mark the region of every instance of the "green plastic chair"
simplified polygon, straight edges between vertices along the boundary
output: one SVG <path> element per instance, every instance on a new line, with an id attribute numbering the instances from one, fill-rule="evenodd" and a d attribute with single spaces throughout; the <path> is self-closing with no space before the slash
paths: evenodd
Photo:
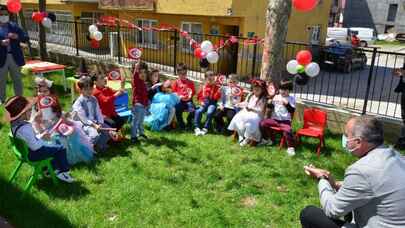
<path id="1" fill-rule="evenodd" d="M 35 183 L 39 176 L 43 176 L 43 169 L 47 168 L 54 184 L 58 183 L 54 170 L 51 164 L 52 157 L 44 160 L 38 161 L 33 162 L 28 159 L 28 154 L 29 152 L 27 144 L 22 140 L 15 137 L 10 133 L 8 136 L 11 144 L 12 150 L 17 158 L 18 159 L 18 163 L 10 177 L 9 182 L 12 183 L 16 177 L 23 163 L 26 163 L 32 167 L 33 171 L 32 175 L 30 176 L 29 180 L 24 189 L 24 192 L 29 191 L 33 184 Z"/>

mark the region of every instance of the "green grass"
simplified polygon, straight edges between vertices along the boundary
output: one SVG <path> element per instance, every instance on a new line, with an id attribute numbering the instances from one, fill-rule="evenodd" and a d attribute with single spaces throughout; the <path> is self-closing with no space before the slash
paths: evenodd
<path id="1" fill-rule="evenodd" d="M 340 136 L 328 134 L 326 138 L 327 148 L 323 150 L 324 154 L 318 159 L 315 153 L 315 141 L 305 140 L 303 145 L 297 148 L 297 157 L 289 158 L 284 150 L 279 150 L 275 147 L 241 148 L 228 137 L 217 135 L 209 135 L 197 138 L 190 133 L 183 133 L 174 131 L 158 133 L 147 132 L 151 139 L 136 147 L 127 143 L 116 146 L 105 154 L 98 156 L 96 161 L 89 165 L 81 165 L 73 167 L 72 174 L 78 182 L 69 185 L 64 183 L 54 186 L 50 180 L 42 180 L 34 187 L 27 198 L 22 199 L 20 190 L 25 183 L 28 173 L 27 166 L 22 170 L 15 184 L 9 185 L 6 180 L 17 162 L 12 154 L 7 137 L 9 125 L 3 122 L 0 126 L 0 185 L 0 215 L 6 218 L 17 227 L 201 227 L 299 227 L 299 211 L 308 204 L 319 205 L 316 182 L 305 175 L 302 167 L 310 163 L 331 170 L 338 178 L 342 178 L 345 168 L 354 160 L 340 149 Z M 32 88 L 29 80 L 25 78 L 26 95 L 31 95 Z M 63 105 L 68 108 L 69 96 L 60 94 Z M 0 116 L 4 116 L 4 111 L 1 107 Z"/>

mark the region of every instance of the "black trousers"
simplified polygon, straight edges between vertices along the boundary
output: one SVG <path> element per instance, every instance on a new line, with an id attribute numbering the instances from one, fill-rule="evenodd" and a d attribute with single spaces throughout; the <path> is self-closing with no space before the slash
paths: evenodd
<path id="1" fill-rule="evenodd" d="M 326 216 L 322 209 L 319 208 L 314 206 L 308 206 L 302 210 L 300 216 L 300 220 L 303 228 L 339 228 L 343 226 L 345 222 L 340 220 L 332 219 Z"/>
<path id="2" fill-rule="evenodd" d="M 123 125 L 127 122 L 127 118 L 122 117 L 118 116 L 111 118 L 105 117 L 104 119 L 104 123 L 112 127 L 113 128 L 117 128 L 119 130 L 121 129 Z"/>
<path id="3" fill-rule="evenodd" d="M 401 93 L 401 115 L 403 123 L 402 127 L 401 128 L 400 136 L 397 141 L 396 146 L 397 149 L 405 149 L 405 93 Z"/>
<path id="4" fill-rule="evenodd" d="M 217 113 L 216 111 L 214 118 L 215 120 L 216 130 L 219 132 L 223 132 L 226 128 L 224 120 L 224 117 L 227 117 L 226 118 L 228 125 L 236 114 L 236 110 L 227 108 L 225 108 L 222 110 L 217 109 Z"/>

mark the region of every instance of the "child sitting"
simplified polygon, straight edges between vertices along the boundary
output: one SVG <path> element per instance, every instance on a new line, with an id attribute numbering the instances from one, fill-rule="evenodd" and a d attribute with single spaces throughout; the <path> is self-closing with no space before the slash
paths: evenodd
<path id="1" fill-rule="evenodd" d="M 148 79 L 146 83 L 148 92 L 148 97 L 151 102 L 155 94 L 159 92 L 162 85 L 162 84 L 160 81 L 160 77 L 159 70 L 155 69 L 152 69 L 150 73 Z"/>
<path id="2" fill-rule="evenodd" d="M 295 155 L 294 143 L 294 139 L 291 126 L 292 116 L 295 111 L 295 107 L 296 103 L 295 98 L 289 95 L 289 91 L 293 90 L 293 85 L 291 81 L 287 80 L 283 80 L 280 84 L 279 90 L 279 94 L 275 95 L 272 101 L 273 107 L 274 105 L 272 116 L 271 118 L 263 120 L 260 124 L 260 128 L 264 139 L 264 141 L 268 140 L 268 136 L 272 134 L 271 127 L 277 127 L 282 129 L 284 137 L 286 137 L 288 146 L 287 153 L 290 157 Z M 267 141 L 267 144 L 271 144 L 271 141 Z"/>
<path id="3" fill-rule="evenodd" d="M 179 63 L 177 66 L 177 73 L 179 78 L 174 82 L 172 88 L 173 92 L 177 94 L 181 100 L 179 104 L 176 105 L 176 119 L 180 129 L 185 130 L 185 124 L 183 118 L 183 112 L 187 111 L 189 113 L 187 117 L 187 125 L 190 129 L 192 125 L 192 120 L 194 115 L 195 107 L 193 103 L 193 97 L 195 94 L 195 88 L 194 84 L 191 80 L 187 79 L 187 66 L 183 63 Z"/>
<path id="4" fill-rule="evenodd" d="M 239 142 L 240 146 L 245 146 L 249 144 L 255 146 L 261 139 L 261 134 L 259 126 L 260 122 L 263 118 L 265 110 L 266 100 L 267 94 L 266 87 L 266 83 L 261 80 L 252 80 L 252 86 L 253 90 L 251 94 L 247 96 L 246 100 L 238 105 L 238 107 L 243 108 L 242 111 L 238 112 L 234 117 L 229 125 L 228 130 L 232 131 L 236 131 L 239 137 Z"/>
<path id="5" fill-rule="evenodd" d="M 19 96 L 15 96 L 8 99 L 5 105 L 5 109 L 7 110 L 11 126 L 11 130 L 14 137 L 23 140 L 27 144 L 29 152 L 27 157 L 31 161 L 40 161 L 48 158 L 52 158 L 52 166 L 54 167 L 57 178 L 68 183 L 72 183 L 74 180 L 69 173 L 69 166 L 66 155 L 66 149 L 59 145 L 52 145 L 47 143 L 41 139 L 37 138 L 32 125 L 27 121 L 31 114 L 31 110 L 33 103 L 28 101 L 25 97 Z M 44 137 L 50 137 L 48 135 Z"/>
<path id="6" fill-rule="evenodd" d="M 133 103 L 133 107 L 132 111 L 133 115 L 131 131 L 131 139 L 132 143 L 138 143 L 138 137 L 143 137 L 141 138 L 147 139 L 147 137 L 144 133 L 144 129 L 143 124 L 146 113 L 149 103 L 147 89 L 145 82 L 147 78 L 148 74 L 148 65 L 143 62 L 139 62 L 134 65 L 132 83 Z"/>
<path id="7" fill-rule="evenodd" d="M 175 105 L 180 102 L 179 98 L 176 94 L 171 92 L 171 80 L 166 80 L 161 87 L 161 91 L 156 94 L 153 98 L 152 103 L 150 107 L 150 111 L 151 115 L 147 116 L 145 119 L 145 124 L 150 126 L 151 130 L 156 131 L 160 131 L 171 124 L 173 119 L 175 115 Z"/>
<path id="8" fill-rule="evenodd" d="M 89 138 L 94 147 L 97 152 L 104 152 L 108 149 L 107 143 L 111 138 L 109 133 L 113 134 L 112 129 L 108 129 L 111 127 L 104 123 L 104 119 L 99 105 L 97 99 L 93 95 L 94 84 L 91 78 L 87 76 L 83 76 L 83 77 L 79 79 L 78 85 L 81 94 L 73 104 L 73 111 L 77 113 L 78 120 L 79 120 L 84 124 L 83 129 Z"/>
<path id="9" fill-rule="evenodd" d="M 116 97 L 120 96 L 125 93 L 125 78 L 121 76 L 121 90 L 116 91 L 107 86 L 107 77 L 102 74 L 97 74 L 92 78 L 95 83 L 95 88 L 93 92 L 93 96 L 97 98 L 100 108 L 104 118 L 104 123 L 112 127 L 120 130 L 127 120 L 123 117 L 120 117 L 117 113 L 115 109 L 115 104 L 114 104 Z"/>
<path id="10" fill-rule="evenodd" d="M 243 96 L 243 90 L 238 84 L 237 75 L 231 74 L 228 79 L 228 83 L 221 87 L 221 100 L 214 118 L 215 118 L 216 128 L 217 132 L 222 133 L 226 128 L 224 120 L 225 116 L 229 124 L 233 118 L 240 109 L 237 105 L 242 102 Z"/>
<path id="11" fill-rule="evenodd" d="M 196 136 L 204 135 L 207 134 L 209 128 L 214 114 L 215 114 L 217 103 L 221 96 L 220 87 L 216 84 L 214 72 L 208 70 L 205 74 L 205 79 L 206 81 L 199 91 L 197 98 L 201 105 L 195 112 L 195 129 L 194 131 Z M 202 116 L 207 111 L 207 117 L 204 125 L 202 131 L 200 128 Z"/>

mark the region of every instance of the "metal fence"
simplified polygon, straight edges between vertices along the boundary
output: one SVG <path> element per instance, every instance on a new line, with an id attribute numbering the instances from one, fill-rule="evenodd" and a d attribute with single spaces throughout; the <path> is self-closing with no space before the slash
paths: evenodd
<path id="1" fill-rule="evenodd" d="M 133 61 L 127 57 L 127 50 L 132 47 L 144 48 L 142 59 L 152 67 L 168 73 L 174 73 L 177 63 L 183 62 L 190 68 L 189 76 L 197 80 L 203 79 L 199 61 L 194 56 L 188 41 L 181 37 L 180 33 L 176 30 L 160 31 L 151 30 L 147 31 L 140 31 L 134 28 L 98 26 L 103 35 L 103 39 L 100 43 L 100 48 L 95 49 L 90 47 L 90 43 L 87 38 L 89 23 L 78 21 L 57 21 L 47 33 L 47 50 L 61 53 L 78 56 L 99 61 L 127 65 L 131 65 Z M 360 49 L 367 55 L 367 65 L 362 69 L 353 70 L 349 73 L 345 73 L 331 69 L 322 69 L 319 76 L 310 80 L 306 86 L 295 86 L 294 95 L 301 100 L 335 106 L 355 112 L 373 114 L 398 119 L 400 115 L 399 95 L 393 92 L 399 80 L 392 73 L 394 69 L 404 67 L 405 53 L 400 53 L 381 51 L 375 48 Z M 226 74 L 235 73 L 239 75 L 243 81 L 260 75 L 262 52 L 262 44 L 245 44 L 245 40 L 253 40 L 238 36 L 239 42 L 219 50 L 220 59 L 218 63 L 210 65 L 210 69 L 218 73 Z M 300 43 L 286 43 L 284 50 L 285 62 L 295 58 L 297 51 L 310 48 L 314 56 L 314 61 L 322 64 L 321 54 L 324 47 L 320 46 L 310 46 Z M 216 44 L 227 40 L 230 36 L 189 33 L 197 41 L 209 40 Z M 34 43 L 38 41 L 38 25 L 27 19 L 28 34 Z"/>

